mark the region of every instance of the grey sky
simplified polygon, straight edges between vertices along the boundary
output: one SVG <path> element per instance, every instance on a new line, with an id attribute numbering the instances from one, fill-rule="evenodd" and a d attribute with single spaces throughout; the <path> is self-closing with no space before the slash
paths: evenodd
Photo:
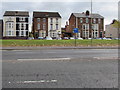
<path id="1" fill-rule="evenodd" d="M 52 11 L 59 12 L 62 17 L 62 27 L 64 27 L 65 23 L 69 18 L 71 13 L 81 13 L 86 11 L 87 10 L 91 10 L 91 3 L 89 2 L 3 2 L 2 5 L 2 11 L 0 15 L 0 18 L 2 18 L 2 14 L 3 15 L 5 11 L 13 10 L 17 10 L 28 11 L 30 12 L 30 18 L 32 18 L 32 12 L 35 11 Z M 113 19 L 117 19 L 118 17 L 118 2 L 93 2 L 93 13 L 98 13 L 104 17 L 105 19 L 105 25 L 111 23 Z"/>

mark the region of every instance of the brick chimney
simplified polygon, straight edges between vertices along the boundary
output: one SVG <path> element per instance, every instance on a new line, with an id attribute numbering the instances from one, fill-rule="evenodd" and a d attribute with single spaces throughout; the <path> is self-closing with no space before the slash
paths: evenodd
<path id="1" fill-rule="evenodd" d="M 68 25 L 68 21 L 66 21 L 66 25 Z"/>
<path id="2" fill-rule="evenodd" d="M 87 9 L 86 14 L 87 17 L 88 15 L 89 17 L 90 13 Z"/>

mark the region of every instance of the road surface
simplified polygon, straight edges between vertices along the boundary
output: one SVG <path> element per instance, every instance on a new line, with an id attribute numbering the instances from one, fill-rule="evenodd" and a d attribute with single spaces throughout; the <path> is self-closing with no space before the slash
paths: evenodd
<path id="1" fill-rule="evenodd" d="M 2 53 L 2 78 L 2 82 L 3 88 L 117 88 L 118 86 L 118 50 L 116 49 L 40 49 L 36 50 L 3 50 Z"/>

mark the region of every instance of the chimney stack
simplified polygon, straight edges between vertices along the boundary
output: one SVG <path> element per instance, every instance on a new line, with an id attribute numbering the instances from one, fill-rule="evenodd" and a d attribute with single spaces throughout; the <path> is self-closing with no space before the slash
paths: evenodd
<path id="1" fill-rule="evenodd" d="M 68 25 L 68 21 L 66 21 L 66 25 Z"/>
<path id="2" fill-rule="evenodd" d="M 88 15 L 89 17 L 90 13 L 87 9 L 86 14 L 87 17 Z"/>

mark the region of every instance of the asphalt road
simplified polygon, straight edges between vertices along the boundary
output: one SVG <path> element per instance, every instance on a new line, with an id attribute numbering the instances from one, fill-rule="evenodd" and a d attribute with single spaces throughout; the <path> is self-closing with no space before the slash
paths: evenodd
<path id="1" fill-rule="evenodd" d="M 3 88 L 117 88 L 118 86 L 118 50 L 116 49 L 39 49 L 37 50 L 3 50 L 2 53 L 2 82 Z"/>

